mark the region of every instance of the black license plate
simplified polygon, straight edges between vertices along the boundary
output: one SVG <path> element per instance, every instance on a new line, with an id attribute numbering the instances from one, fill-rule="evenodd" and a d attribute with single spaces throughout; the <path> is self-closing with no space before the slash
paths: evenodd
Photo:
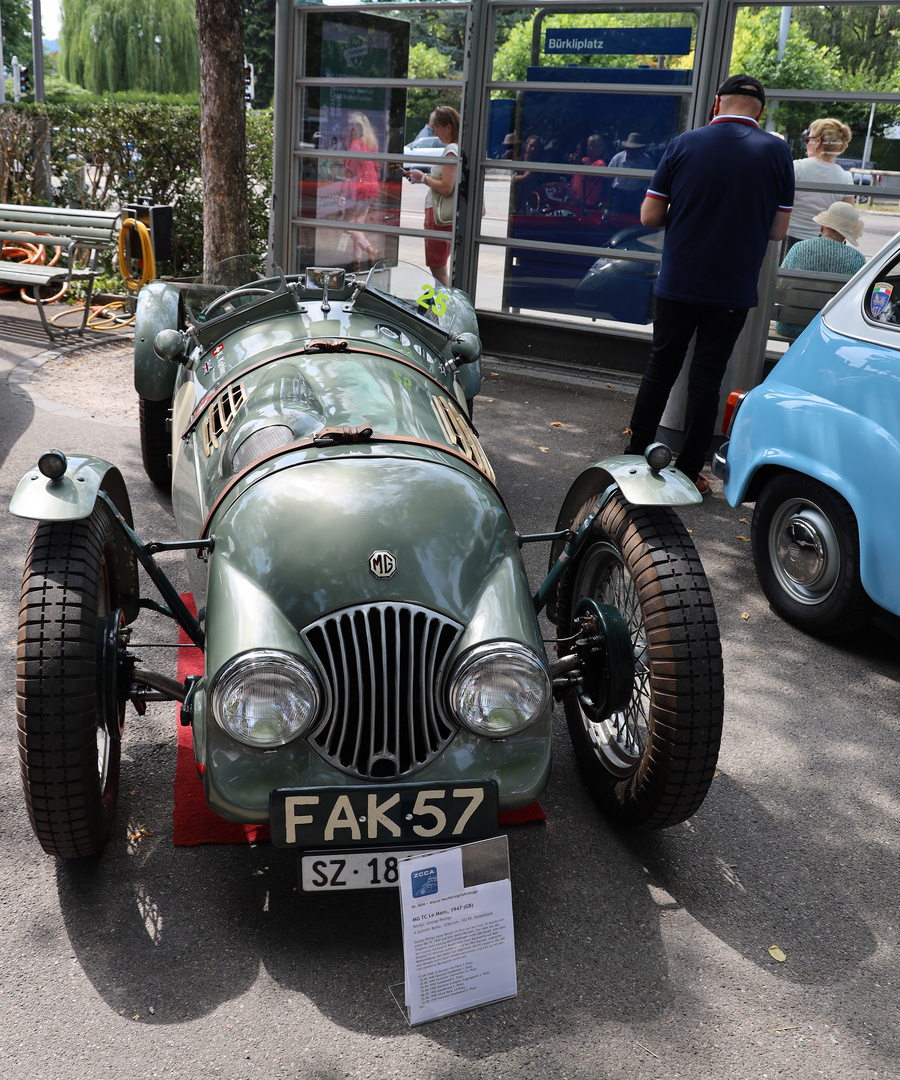
<path id="1" fill-rule="evenodd" d="M 330 788 L 276 789 L 270 793 L 270 821 L 272 842 L 279 847 L 305 848 L 349 848 L 388 844 L 426 846 L 431 842 L 454 843 L 495 836 L 498 823 L 498 789 L 495 781 L 474 781 L 465 783 L 424 785 L 408 784 Z"/>

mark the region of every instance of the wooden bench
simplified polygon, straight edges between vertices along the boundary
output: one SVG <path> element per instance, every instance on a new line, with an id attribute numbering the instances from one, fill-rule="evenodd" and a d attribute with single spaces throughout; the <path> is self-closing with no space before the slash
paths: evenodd
<path id="1" fill-rule="evenodd" d="M 0 257 L 0 282 L 33 288 L 42 323 L 51 340 L 74 333 L 83 336 L 89 313 L 94 280 L 98 267 L 98 251 L 117 246 L 121 215 L 117 212 L 82 210 L 57 207 L 0 204 L 0 239 L 4 248 L 24 244 L 45 246 L 46 254 L 45 263 L 31 263 Z M 67 328 L 54 327 L 47 319 L 40 297 L 40 287 L 51 285 L 62 285 L 74 281 L 87 281 L 83 321 L 79 327 Z M 90 251 L 88 265 L 82 268 L 76 265 L 76 249 Z M 62 250 L 56 265 L 49 265 L 55 247 Z"/>
<path id="2" fill-rule="evenodd" d="M 806 327 L 836 293 L 845 285 L 849 278 L 841 275 L 801 270 L 791 270 L 779 269 L 776 284 L 772 320 L 769 336 L 775 340 L 790 341 L 795 339 L 778 333 L 773 326 L 777 322 L 786 323 Z"/>

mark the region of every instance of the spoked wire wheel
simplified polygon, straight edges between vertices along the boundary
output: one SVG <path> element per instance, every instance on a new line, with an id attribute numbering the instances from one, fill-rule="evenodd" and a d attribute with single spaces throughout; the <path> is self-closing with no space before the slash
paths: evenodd
<path id="1" fill-rule="evenodd" d="M 575 626 L 585 628 L 576 645 L 584 657 L 581 680 L 575 689 L 588 736 L 605 768 L 614 776 L 628 777 L 639 764 L 648 742 L 650 702 L 649 659 L 646 634 L 637 591 L 617 550 L 611 545 L 600 542 L 590 547 L 580 568 L 578 594 L 582 597 L 576 608 Z M 606 649 L 605 664 L 612 668 L 626 664 L 631 678 L 627 695 L 618 702 L 611 700 L 612 695 L 599 696 L 592 691 L 598 675 L 591 671 L 591 652 L 595 649 L 591 621 L 585 622 L 583 613 L 589 596 L 605 608 L 611 608 L 620 615 L 626 648 L 610 649 L 608 642 L 609 626 L 603 636 Z M 611 682 L 616 674 L 610 670 L 603 682 Z"/>
<path id="2" fill-rule="evenodd" d="M 714 774 L 721 737 L 724 693 L 720 638 L 714 605 L 702 566 L 688 533 L 671 507 L 633 507 L 618 492 L 591 525 L 587 541 L 561 580 L 558 597 L 558 649 L 561 657 L 575 655 L 579 663 L 563 693 L 567 722 L 581 773 L 598 802 L 622 825 L 666 828 L 690 817 L 703 802 Z M 590 618 L 591 602 L 601 613 L 614 608 L 621 620 Z M 593 499 L 583 507 L 572 526 L 577 529 L 597 503 Z M 609 668 L 628 667 L 625 683 Z"/>

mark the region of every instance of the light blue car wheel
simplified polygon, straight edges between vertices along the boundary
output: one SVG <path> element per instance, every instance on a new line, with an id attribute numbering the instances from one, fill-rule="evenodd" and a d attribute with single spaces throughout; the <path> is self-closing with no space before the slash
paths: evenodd
<path id="1" fill-rule="evenodd" d="M 861 584 L 859 566 L 859 539 L 855 516 L 846 500 L 819 481 L 792 472 L 781 474 L 767 484 L 758 497 L 753 518 L 751 536 L 755 564 L 761 587 L 774 610 L 787 621 L 814 635 L 825 636 L 852 632 L 865 623 L 872 613 L 873 607 Z"/>

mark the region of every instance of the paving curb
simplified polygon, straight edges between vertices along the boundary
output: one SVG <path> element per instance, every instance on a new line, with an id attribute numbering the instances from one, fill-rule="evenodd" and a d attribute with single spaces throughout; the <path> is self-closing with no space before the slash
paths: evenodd
<path id="1" fill-rule="evenodd" d="M 137 419 L 124 419 L 99 416 L 86 410 L 62 404 L 44 396 L 31 385 L 31 378 L 34 372 L 50 361 L 101 345 L 133 341 L 133 334 L 124 333 L 110 336 L 99 341 L 86 342 L 82 341 L 60 348 L 50 348 L 22 361 L 12 369 L 7 377 L 7 384 L 11 392 L 20 396 L 29 398 L 35 407 L 62 417 L 77 419 L 90 419 L 96 422 L 113 426 L 132 427 L 138 424 Z"/>

